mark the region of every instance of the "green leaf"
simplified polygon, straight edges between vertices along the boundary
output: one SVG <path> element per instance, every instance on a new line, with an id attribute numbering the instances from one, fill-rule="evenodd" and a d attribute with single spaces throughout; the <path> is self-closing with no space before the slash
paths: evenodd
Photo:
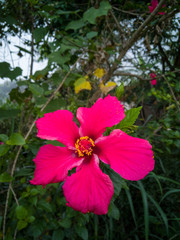
<path id="1" fill-rule="evenodd" d="M 55 99 L 50 102 L 44 110 L 43 112 L 46 113 L 52 112 L 57 110 L 61 110 L 60 109 L 65 107 L 66 105 L 66 101 L 62 98 L 60 99 Z"/>
<path id="2" fill-rule="evenodd" d="M 30 194 L 33 196 L 37 195 L 38 193 L 39 195 L 39 190 L 35 188 L 33 188 L 32 190 L 31 188 Z"/>
<path id="3" fill-rule="evenodd" d="M 0 147 L 0 156 L 1 156 L 5 155 L 8 151 L 9 150 L 9 146 L 5 145 L 6 144 L 1 144 Z"/>
<path id="4" fill-rule="evenodd" d="M 83 27 L 85 25 L 85 21 L 84 23 L 83 19 L 78 20 L 72 21 L 67 25 L 65 30 L 70 30 L 68 29 L 76 30 Z"/>
<path id="5" fill-rule="evenodd" d="M 44 38 L 48 32 L 48 29 L 43 27 L 39 27 L 41 28 L 36 28 L 33 33 L 33 36 L 36 42 L 40 42 L 43 38 L 44 40 Z"/>
<path id="6" fill-rule="evenodd" d="M 27 210 L 22 206 L 20 205 L 16 207 L 16 215 L 19 220 L 26 219 L 27 215 L 28 217 L 28 213 Z"/>
<path id="7" fill-rule="evenodd" d="M 71 56 L 71 55 L 67 53 L 66 55 L 62 55 L 60 50 L 57 51 L 52 53 L 48 56 L 49 60 L 49 63 L 54 63 L 54 62 L 60 65 L 61 66 L 70 60 Z"/>
<path id="8" fill-rule="evenodd" d="M 42 96 L 44 92 L 44 89 L 38 85 L 36 84 L 29 84 L 29 90 L 34 94 L 32 95 L 38 96 Z"/>
<path id="9" fill-rule="evenodd" d="M 19 220 L 21 221 L 18 221 L 17 228 L 19 231 L 23 229 L 28 225 L 27 221 L 23 220 Z"/>
<path id="10" fill-rule="evenodd" d="M 124 93 L 124 85 L 122 81 L 121 85 L 116 88 L 116 93 L 115 91 L 116 95 L 117 99 L 118 98 L 119 101 Z"/>
<path id="11" fill-rule="evenodd" d="M 119 210 L 116 205 L 112 202 L 111 201 L 108 212 L 108 216 L 114 218 L 115 220 L 119 220 L 120 214 Z"/>
<path id="12" fill-rule="evenodd" d="M 65 145 L 58 141 L 55 140 L 51 141 L 53 140 L 48 140 L 47 139 L 46 144 L 51 144 L 55 146 L 58 146 L 65 147 Z"/>
<path id="13" fill-rule="evenodd" d="M 75 49 L 79 49 L 79 47 L 72 45 L 66 45 L 69 43 L 65 44 L 62 43 L 60 47 L 60 53 L 62 54 L 67 50 Z"/>
<path id="14" fill-rule="evenodd" d="M 8 77 L 8 75 L 10 71 L 10 64 L 6 62 L 0 62 L 0 67 L 1 71 L 0 72 L 0 76 L 1 78 L 6 77 Z"/>
<path id="15" fill-rule="evenodd" d="M 43 219 L 40 219 L 35 221 L 29 226 L 28 231 L 29 235 L 34 237 L 34 239 L 38 239 L 38 238 L 42 233 L 47 226 L 47 222 L 43 221 L 41 220 Z"/>
<path id="16" fill-rule="evenodd" d="M 135 122 L 138 117 L 139 114 L 142 107 L 141 106 L 137 108 L 133 108 L 131 109 L 126 111 L 125 114 L 125 118 L 117 125 L 115 126 L 116 130 L 117 128 L 120 129 L 131 127 Z"/>
<path id="17" fill-rule="evenodd" d="M 39 208 L 48 212 L 52 212 L 52 208 L 50 204 L 43 199 L 39 201 L 38 204 L 38 208 Z"/>
<path id="18" fill-rule="evenodd" d="M 87 33 L 86 37 L 89 39 L 91 39 L 97 36 L 98 34 L 98 32 L 92 31 L 88 33 Z"/>
<path id="19" fill-rule="evenodd" d="M 0 177 L 0 182 L 9 182 L 13 179 L 9 173 L 5 172 L 1 174 Z"/>
<path id="20" fill-rule="evenodd" d="M 70 228 L 71 226 L 71 222 L 72 224 L 71 219 L 67 218 L 64 219 L 59 222 L 59 225 L 64 228 Z"/>
<path id="21" fill-rule="evenodd" d="M 47 75 L 50 70 L 50 68 L 48 64 L 46 67 L 41 70 L 36 71 L 33 76 L 33 79 L 38 80 L 42 78 Z"/>
<path id="22" fill-rule="evenodd" d="M 16 177 L 31 176 L 33 172 L 33 169 L 31 168 L 22 168 L 20 169 L 16 172 L 15 177 Z"/>
<path id="23" fill-rule="evenodd" d="M 47 98 L 43 96 L 41 97 L 35 97 L 35 107 L 36 105 L 39 109 L 40 108 L 47 102 Z"/>
<path id="24" fill-rule="evenodd" d="M 10 137 L 8 141 L 6 143 L 9 145 L 24 145 L 26 143 L 25 140 L 21 135 L 22 134 L 17 133 L 13 133 Z"/>
<path id="25" fill-rule="evenodd" d="M 4 134 L 0 134 L 0 141 L 4 142 L 4 143 L 8 140 L 8 136 Z"/>
<path id="26" fill-rule="evenodd" d="M 14 118 L 18 115 L 19 111 L 20 110 L 14 109 L 9 109 L 7 110 L 0 108 L 0 120 L 8 119 L 13 118 Z"/>
<path id="27" fill-rule="evenodd" d="M 13 71 L 10 72 L 9 76 L 11 80 L 14 80 L 15 79 L 22 74 L 22 69 L 20 67 L 16 67 Z"/>
<path id="28" fill-rule="evenodd" d="M 56 230 L 53 232 L 52 239 L 53 240 L 63 240 L 64 238 L 64 232 L 63 231 L 59 229 L 60 230 Z"/>
<path id="29" fill-rule="evenodd" d="M 35 220 L 35 217 L 34 216 L 30 216 L 29 218 L 28 216 L 28 222 L 31 223 Z"/>
<path id="30" fill-rule="evenodd" d="M 88 240 L 88 232 L 86 227 L 82 226 L 76 226 L 75 230 L 79 237 L 83 239 L 84 240 Z"/>
<path id="31" fill-rule="evenodd" d="M 112 8 L 108 1 L 101 1 L 100 5 L 101 6 L 97 9 L 93 7 L 92 7 L 86 11 L 83 15 L 83 18 L 84 22 L 87 21 L 92 24 L 95 24 L 96 22 L 96 18 L 99 17 L 104 16 L 102 15 L 107 15 L 108 11 L 108 10 Z"/>
<path id="32" fill-rule="evenodd" d="M 0 78 L 10 78 L 12 80 L 16 79 L 17 77 L 18 76 L 22 74 L 22 69 L 19 67 L 14 68 L 16 69 L 12 69 L 9 63 L 5 62 L 0 62 Z"/>
<path id="33" fill-rule="evenodd" d="M 16 47 L 21 51 L 29 54 L 32 54 L 31 51 L 29 51 L 26 49 L 17 45 L 13 45 Z"/>
<path id="34" fill-rule="evenodd" d="M 124 181 L 119 174 L 112 170 L 111 168 L 107 167 L 105 170 L 109 176 L 113 183 L 114 189 L 114 195 L 118 196 L 119 195 L 122 188 L 122 185 Z"/>

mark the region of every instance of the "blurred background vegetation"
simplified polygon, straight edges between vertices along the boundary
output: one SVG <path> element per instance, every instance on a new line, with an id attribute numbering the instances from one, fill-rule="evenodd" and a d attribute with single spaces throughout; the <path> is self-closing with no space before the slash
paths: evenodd
<path id="1" fill-rule="evenodd" d="M 162 6 L 156 13 L 149 14 L 150 1 L 136 0 L 102 0 L 69 0 L 0 0 L 0 37 L 1 51 L 0 74 L 0 152 L 0 239 L 9 240 L 15 239 L 19 240 L 38 239 L 46 240 L 81 239 L 85 240 L 89 239 L 156 240 L 176 240 L 180 239 L 180 101 L 180 0 L 158 1 L 166 6 Z M 40 186 L 30 185 L 29 180 L 33 178 L 34 166 L 33 159 L 42 145 L 51 142 L 36 138 L 37 131 L 33 121 L 45 113 L 61 109 L 68 109 L 75 114 L 78 107 L 83 106 L 90 107 L 99 97 L 103 97 L 108 94 L 116 95 L 125 107 L 128 123 L 123 130 L 132 135 L 149 140 L 153 147 L 154 156 L 156 163 L 154 171 L 141 181 L 135 182 L 123 180 L 111 170 L 106 168 L 114 184 L 115 191 L 107 216 L 97 216 L 91 213 L 84 215 L 66 206 L 62 190 L 62 183 L 49 185 L 44 189 Z M 15 65 L 3 58 L 3 48 L 11 44 L 9 37 L 17 37 L 23 41 L 23 47 L 16 41 L 16 52 L 9 51 L 9 55 L 15 54 L 18 59 L 29 56 L 29 64 L 25 59 L 24 64 L 28 66 L 28 74 L 24 74 L 23 67 Z M 152 86 L 150 73 L 155 73 L 157 84 Z M 132 115 L 132 106 L 139 117 L 135 124 Z M 34 67 L 38 59 L 40 67 L 45 62 L 46 66 L 37 71 Z M 29 35 L 28 39 L 23 40 L 24 34 Z M 164 16 L 157 13 L 164 11 Z"/>

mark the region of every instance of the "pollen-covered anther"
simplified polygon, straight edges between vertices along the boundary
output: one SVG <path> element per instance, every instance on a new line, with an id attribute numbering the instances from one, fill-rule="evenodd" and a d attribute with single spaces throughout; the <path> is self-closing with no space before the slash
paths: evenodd
<path id="1" fill-rule="evenodd" d="M 92 154 L 93 150 L 93 148 L 95 145 L 93 140 L 87 136 L 83 137 L 80 137 L 79 140 L 78 138 L 75 144 L 76 149 L 77 149 L 76 153 L 78 153 L 78 156 L 81 157 L 85 156 L 86 155 L 90 156 Z"/>

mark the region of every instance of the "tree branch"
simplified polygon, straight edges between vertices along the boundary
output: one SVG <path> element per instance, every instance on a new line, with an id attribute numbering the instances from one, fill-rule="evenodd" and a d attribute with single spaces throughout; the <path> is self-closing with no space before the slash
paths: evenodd
<path id="1" fill-rule="evenodd" d="M 173 98 L 174 98 L 174 100 L 179 111 L 180 111 L 180 105 L 177 99 L 176 98 L 176 97 L 172 88 L 167 79 L 163 74 L 162 76 L 163 78 L 166 82 L 169 88 Z"/>
<path id="2" fill-rule="evenodd" d="M 146 81 L 150 81 L 153 79 L 151 78 L 145 78 L 140 75 L 136 74 L 132 74 L 127 72 L 116 71 L 118 72 L 114 72 L 113 75 L 114 76 L 124 76 L 135 77 L 139 79 L 139 80 Z M 163 76 L 167 76 L 172 74 L 173 73 L 175 73 L 180 72 L 180 70 L 174 70 L 176 71 L 172 71 L 169 73 L 167 73 L 163 75 L 156 76 L 156 79 L 161 78 Z"/>
<path id="3" fill-rule="evenodd" d="M 105 82 L 112 76 L 113 72 L 117 69 L 118 65 L 118 61 L 119 63 L 123 58 L 127 52 L 139 38 L 140 37 L 142 32 L 147 26 L 156 15 L 162 7 L 166 0 L 161 0 L 161 1 L 156 8 L 147 18 L 134 33 L 131 38 L 125 45 L 120 52 L 116 62 L 115 61 L 109 72 L 105 77 Z"/>

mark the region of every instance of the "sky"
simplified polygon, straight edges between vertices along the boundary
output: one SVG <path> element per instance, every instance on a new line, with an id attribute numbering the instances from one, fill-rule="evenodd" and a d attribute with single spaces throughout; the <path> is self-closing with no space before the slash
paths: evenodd
<path id="1" fill-rule="evenodd" d="M 1 40 L 0 51 L 0 62 L 6 61 L 7 62 L 11 65 L 12 68 L 19 67 L 21 68 L 23 72 L 22 73 L 23 76 L 29 76 L 30 72 L 30 66 L 31 58 L 30 54 L 23 52 L 22 51 L 23 56 L 21 57 L 20 57 L 16 54 L 20 51 L 19 50 L 16 46 L 16 45 L 26 49 L 26 50 L 30 51 L 30 46 L 29 48 L 23 43 L 27 40 L 30 40 L 30 34 L 23 34 L 21 38 L 14 36 L 14 37 L 9 35 L 7 39 L 3 39 Z M 38 70 L 40 70 L 44 68 L 47 64 L 47 61 L 39 62 L 38 61 L 38 56 L 35 56 L 34 61 L 33 69 L 33 73 L 34 73 Z M 4 79 L 0 79 L 0 84 L 4 82 Z"/>

